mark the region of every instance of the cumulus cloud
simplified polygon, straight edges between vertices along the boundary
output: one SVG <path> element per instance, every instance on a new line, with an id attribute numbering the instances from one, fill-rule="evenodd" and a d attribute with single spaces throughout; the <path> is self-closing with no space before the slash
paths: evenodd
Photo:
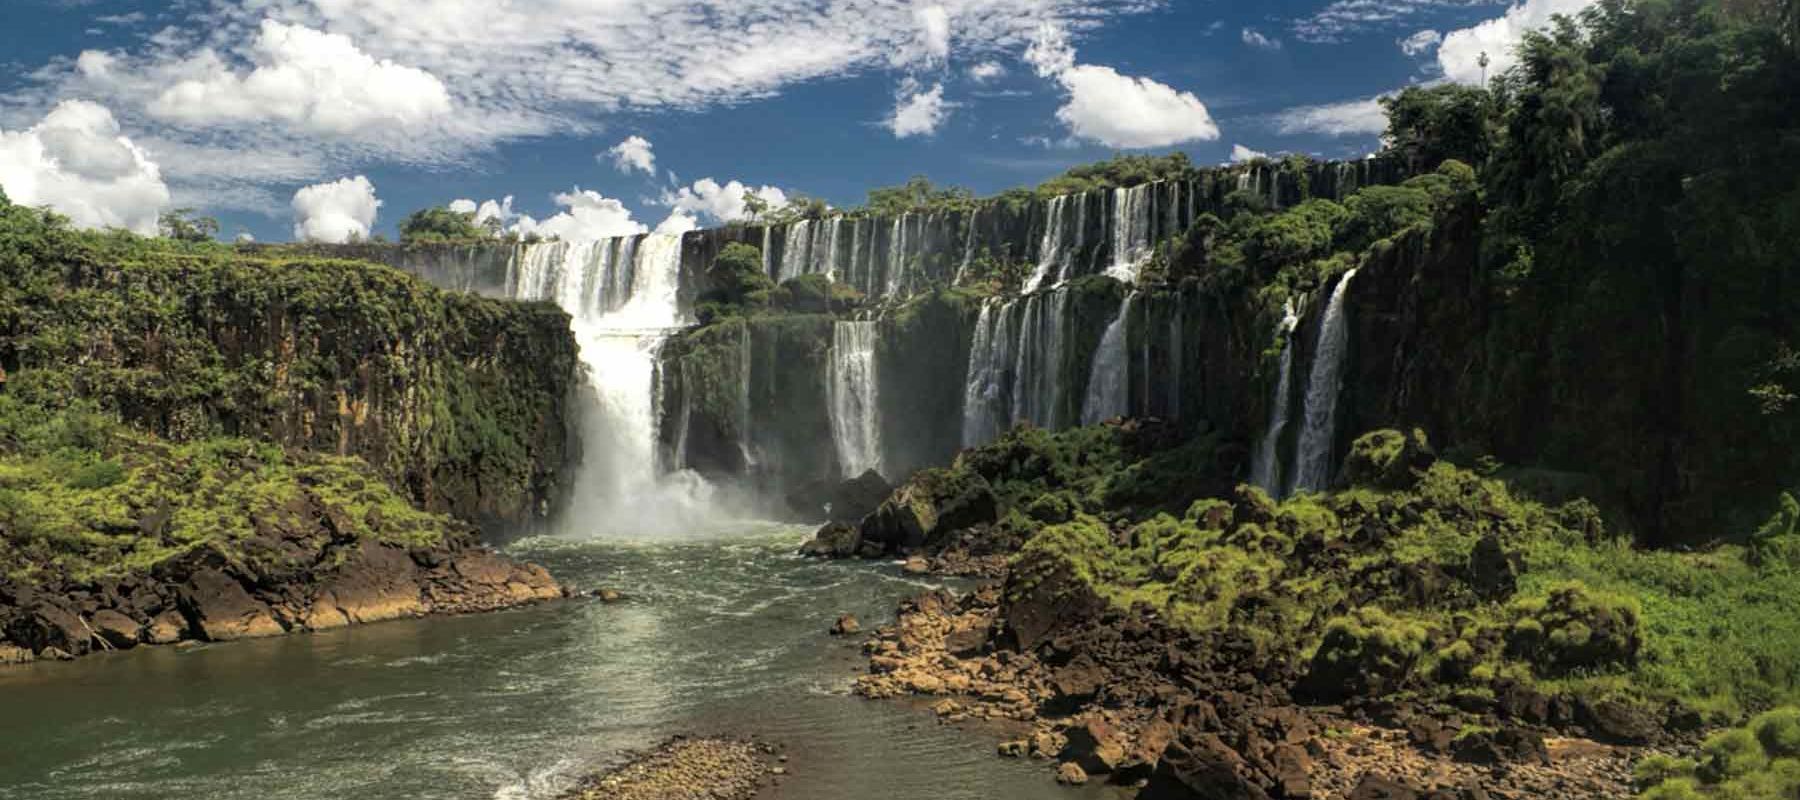
<path id="1" fill-rule="evenodd" d="M 1277 130 L 1284 134 L 1310 133 L 1330 136 L 1379 135 L 1386 131 L 1387 119 L 1377 97 L 1337 103 L 1300 107 L 1281 112 L 1276 118 Z"/>
<path id="2" fill-rule="evenodd" d="M 655 175 L 655 159 L 652 142 L 640 136 L 633 135 L 608 150 L 606 155 L 620 172 L 628 174 L 635 170 L 651 176 Z"/>
<path id="3" fill-rule="evenodd" d="M 897 139 L 918 136 L 933 135 L 948 117 L 950 106 L 944 99 L 944 86 L 940 83 L 927 90 L 911 79 L 902 85 L 893 113 L 884 123 Z"/>
<path id="4" fill-rule="evenodd" d="M 677 208 L 654 230 L 656 234 L 678 236 L 697 229 L 699 225 L 698 219 L 693 215 Z"/>
<path id="5" fill-rule="evenodd" d="M 298 239 L 313 242 L 340 243 L 368 237 L 382 203 L 376 196 L 374 185 L 364 176 L 359 176 L 304 187 L 294 194 L 292 205 L 296 221 L 293 235 Z"/>
<path id="6" fill-rule="evenodd" d="M 111 112 L 101 105 L 83 101 L 63 101 L 31 128 L 15 132 L 0 130 L 0 186 L 14 203 L 31 206 L 48 205 L 81 228 L 120 227 L 144 234 L 155 234 L 159 213 L 170 204 L 170 194 L 157 165 L 124 134 Z"/>
<path id="7" fill-rule="evenodd" d="M 1243 43 L 1255 48 L 1269 50 L 1278 50 L 1283 46 L 1280 40 L 1268 36 L 1250 27 L 1244 27 L 1241 32 L 1241 39 Z"/>
<path id="8" fill-rule="evenodd" d="M 1516 48 L 1527 31 L 1544 28 L 1557 15 L 1573 16 L 1592 5 L 1597 0 L 1528 0 L 1510 7 L 1504 16 L 1444 35 L 1438 50 L 1438 63 L 1448 81 L 1469 84 L 1481 83 L 1484 75 L 1496 75 L 1518 63 Z M 1489 55 L 1490 63 L 1485 70 L 1479 63 L 1482 53 Z"/>
<path id="9" fill-rule="evenodd" d="M 146 106 L 153 117 L 184 124 L 205 126 L 232 123 L 272 121 L 330 134 L 351 134 L 378 126 L 411 127 L 450 112 L 451 100 L 445 85 L 431 73 L 367 55 L 349 37 L 264 19 L 249 55 L 257 65 L 247 73 L 239 74 L 213 50 L 202 50 L 180 69 L 199 74 L 170 86 Z"/>
<path id="10" fill-rule="evenodd" d="M 940 63 L 947 61 L 950 51 L 951 35 L 950 16 L 942 5 L 932 5 L 919 8 L 915 11 L 915 18 L 919 27 L 921 43 L 929 60 Z"/>
<path id="11" fill-rule="evenodd" d="M 1057 116 L 1075 136 L 1112 147 L 1129 148 L 1147 148 L 1168 146 L 1185 142 L 1218 139 L 1220 131 L 1204 104 L 1191 93 L 1181 92 L 1153 80 L 1122 75 L 1109 67 L 1081 65 L 1064 72 L 1059 78 L 1070 95 L 1068 102 L 1058 110 Z"/>
<path id="12" fill-rule="evenodd" d="M 1242 163 L 1267 157 L 1267 153 L 1249 148 L 1241 144 L 1234 144 L 1231 151 L 1230 157 L 1231 163 Z"/>
<path id="13" fill-rule="evenodd" d="M 1008 74 L 1006 67 L 997 61 L 984 61 L 970 67 L 967 72 L 968 76 L 977 83 L 989 83 L 1004 77 Z"/>
<path id="14" fill-rule="evenodd" d="M 450 210 L 460 213 L 472 214 L 474 222 L 479 225 L 485 225 L 492 220 L 504 227 L 512 223 L 519 215 L 512 209 L 514 197 L 509 195 L 500 200 L 488 200 L 478 203 L 471 199 L 457 199 L 449 205 Z"/>
<path id="15" fill-rule="evenodd" d="M 785 207 L 789 201 L 787 194 L 780 188 L 769 186 L 753 189 L 736 180 L 722 185 L 712 178 L 705 178 L 662 197 L 663 203 L 678 212 L 694 216 L 702 216 L 718 223 L 726 223 L 748 219 L 745 198 L 752 195 L 758 197 L 771 209 Z"/>
<path id="16" fill-rule="evenodd" d="M 618 200 L 606 197 L 596 192 L 575 187 L 570 192 L 556 194 L 552 200 L 565 210 L 541 222 L 524 215 L 510 229 L 522 235 L 534 233 L 547 237 L 555 237 L 567 241 L 584 241 L 636 235 L 648 232 L 648 227 L 632 219 L 632 213 Z"/>
<path id="17" fill-rule="evenodd" d="M 1401 39 L 1396 42 L 1405 55 L 1412 57 L 1417 57 L 1430 52 L 1439 45 L 1443 38 L 1442 34 L 1438 31 L 1433 29 L 1424 29 Z"/>
<path id="18" fill-rule="evenodd" d="M 1122 75 L 1110 67 L 1076 63 L 1076 54 L 1062 26 L 1047 22 L 1039 28 L 1024 57 L 1038 75 L 1055 78 L 1068 93 L 1068 99 L 1055 114 L 1073 136 L 1111 147 L 1126 148 L 1162 147 L 1186 142 L 1218 139 L 1220 131 L 1204 104 L 1192 93 L 1180 91 L 1149 78 Z"/>

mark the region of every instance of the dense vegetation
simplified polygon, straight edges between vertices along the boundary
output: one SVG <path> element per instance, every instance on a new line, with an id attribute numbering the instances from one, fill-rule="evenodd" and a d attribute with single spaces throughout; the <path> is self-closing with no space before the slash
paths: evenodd
<path id="1" fill-rule="evenodd" d="M 146 568 L 180 553 L 246 536 L 251 529 L 315 507 L 346 516 L 345 533 L 399 540 L 439 537 L 452 521 L 412 510 L 447 511 L 468 521 L 520 523 L 540 514 L 560 481 L 566 435 L 562 411 L 576 365 L 565 314 L 549 306 L 511 304 L 442 292 L 386 266 L 312 259 L 261 259 L 194 237 L 146 239 L 121 232 L 75 232 L 54 214 L 0 202 L 0 537 L 0 571 L 89 576 Z"/>

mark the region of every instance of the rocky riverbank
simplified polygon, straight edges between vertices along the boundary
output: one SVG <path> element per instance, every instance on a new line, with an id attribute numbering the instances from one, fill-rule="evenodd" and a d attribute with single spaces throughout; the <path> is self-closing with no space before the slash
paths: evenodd
<path id="1" fill-rule="evenodd" d="M 1022 649 L 1004 620 L 1002 589 L 993 584 L 962 596 L 939 590 L 904 602 L 897 623 L 879 628 L 865 644 L 871 672 L 857 680 L 855 692 L 867 698 L 936 697 L 931 710 L 946 724 L 1005 719 L 1029 728 L 1020 737 L 998 743 L 1003 757 L 1043 759 L 1065 784 L 1107 781 L 1141 788 L 1141 798 L 1444 798 L 1622 797 L 1631 794 L 1631 764 L 1643 748 L 1602 743 L 1546 727 L 1494 722 L 1492 716 L 1401 701 L 1352 705 L 1302 705 L 1291 698 L 1295 670 L 1255 658 L 1252 644 L 1219 638 L 1199 639 L 1173 630 L 1148 613 L 1105 614 L 1065 626 Z"/>
<path id="2" fill-rule="evenodd" d="M 775 746 L 746 740 L 676 737 L 618 767 L 585 779 L 577 789 L 565 795 L 563 800 L 751 800 L 771 781 L 787 773 Z"/>

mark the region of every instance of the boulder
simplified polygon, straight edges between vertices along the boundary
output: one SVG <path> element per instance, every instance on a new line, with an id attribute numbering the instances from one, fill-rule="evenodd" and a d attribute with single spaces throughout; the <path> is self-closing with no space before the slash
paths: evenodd
<path id="1" fill-rule="evenodd" d="M 1059 703 L 1072 707 L 1085 703 L 1094 698 L 1107 681 L 1107 673 L 1090 658 L 1084 655 L 1052 673 L 1051 685 L 1055 698 Z"/>
<path id="2" fill-rule="evenodd" d="M 1347 800 L 1421 800 L 1425 795 L 1421 789 L 1381 776 L 1370 773 L 1365 775 L 1348 796 Z"/>
<path id="3" fill-rule="evenodd" d="M 1506 728 L 1495 732 L 1476 732 L 1465 735 L 1457 739 L 1454 746 L 1454 759 L 1467 763 L 1493 765 L 1505 763 L 1526 763 L 1550 766 L 1549 750 L 1540 735 L 1518 728 Z"/>
<path id="4" fill-rule="evenodd" d="M 80 618 L 73 611 L 46 597 L 38 599 L 22 609 L 9 625 L 6 634 L 14 642 L 40 655 L 51 647 L 77 656 L 88 652 L 91 644 L 91 634 Z"/>
<path id="5" fill-rule="evenodd" d="M 808 557 L 845 559 L 856 555 L 860 545 L 860 536 L 857 528 L 852 525 L 835 522 L 829 522 L 819 528 L 813 539 L 802 546 L 800 554 Z"/>
<path id="6" fill-rule="evenodd" d="M 365 541 L 353 559 L 339 568 L 337 572 L 313 598 L 310 612 L 305 618 L 305 626 L 313 630 L 325 630 L 346 626 L 422 615 L 427 610 L 420 593 L 417 568 L 412 558 L 402 549 Z M 504 585 L 507 575 L 503 569 L 494 578 Z"/>
<path id="7" fill-rule="evenodd" d="M 1254 779 L 1252 770 L 1242 756 L 1225 744 L 1216 734 L 1207 733 L 1170 744 L 1164 752 L 1156 768 L 1138 796 L 1139 800 L 1192 800 L 1197 797 L 1212 800 L 1269 800 L 1269 795 Z"/>
<path id="8" fill-rule="evenodd" d="M 171 644 L 182 640 L 187 630 L 187 621 L 176 609 L 167 609 L 155 616 L 145 627 L 141 636 L 142 641 L 151 644 Z"/>
<path id="9" fill-rule="evenodd" d="M 860 624 L 856 617 L 847 613 L 838 617 L 829 631 L 832 636 L 844 636 L 858 634 L 861 629 Z"/>
<path id="10" fill-rule="evenodd" d="M 138 622 L 119 612 L 111 609 L 97 611 L 89 621 L 89 627 L 103 640 L 115 649 L 129 649 L 138 645 L 141 626 Z"/>
<path id="11" fill-rule="evenodd" d="M 1064 763 L 1059 766 L 1056 778 L 1057 782 L 1065 785 L 1078 786 L 1086 784 L 1089 776 L 1079 765 L 1072 763 Z"/>
<path id="12" fill-rule="evenodd" d="M 219 642 L 278 635 L 286 633 L 267 605 L 251 596 L 241 583 L 217 569 L 202 569 L 192 574 L 178 591 L 179 603 L 196 628 L 195 632 L 206 640 Z"/>
<path id="13" fill-rule="evenodd" d="M 946 635 L 944 642 L 945 648 L 949 654 L 958 658 L 972 658 L 977 657 L 984 653 L 987 647 L 988 639 L 988 631 L 983 628 L 970 628 L 953 631 Z"/>
<path id="14" fill-rule="evenodd" d="M 894 492 L 894 487 L 875 470 L 867 470 L 862 474 L 839 484 L 826 496 L 830 522 L 855 525 L 878 508 Z"/>
<path id="15" fill-rule="evenodd" d="M 1431 467 L 1437 458 L 1423 431 L 1415 429 L 1409 433 L 1392 430 L 1379 430 L 1364 435 L 1354 441 L 1350 452 L 1346 457 L 1343 469 L 1344 480 L 1351 485 L 1393 490 L 1408 489 L 1417 482 L 1417 477 Z"/>
<path id="16" fill-rule="evenodd" d="M 1613 744 L 1642 744 L 1654 740 L 1659 734 L 1658 720 L 1648 711 L 1622 702 L 1611 700 L 1590 701 L 1584 698 L 1578 698 L 1575 709 L 1577 720 L 1594 739 Z"/>
<path id="17" fill-rule="evenodd" d="M 930 573 L 930 564 L 925 558 L 918 556 L 912 556 L 905 560 L 902 566 L 902 572 L 908 575 L 918 576 L 925 575 Z"/>
<path id="18" fill-rule="evenodd" d="M 1514 593 L 1523 564 L 1521 556 L 1505 549 L 1497 535 L 1490 533 L 1480 539 L 1471 553 L 1468 566 L 1470 581 L 1476 592 L 1486 599 L 1493 600 L 1505 599 Z"/>
<path id="19" fill-rule="evenodd" d="M 884 501 L 876 510 L 860 522 L 860 537 L 864 545 L 876 545 L 888 551 L 919 549 L 940 542 L 950 533 L 982 524 L 991 524 L 998 519 L 998 500 L 987 480 L 973 473 L 942 470 L 927 470 L 916 475 Z"/>
<path id="20" fill-rule="evenodd" d="M 1302 746 L 1290 743 L 1284 743 L 1276 746 L 1270 760 L 1276 790 L 1281 797 L 1299 800 L 1312 797 L 1311 776 L 1312 760 Z"/>
<path id="21" fill-rule="evenodd" d="M 34 655 L 31 650 L 0 642 L 0 665 L 11 665 L 29 663 L 34 660 Z"/>
<path id="22" fill-rule="evenodd" d="M 1089 775 L 1113 773 L 1123 765 L 1127 759 L 1124 737 L 1106 721 L 1096 716 L 1089 716 L 1066 731 L 1066 744 L 1058 756 L 1060 760 L 1076 764 Z"/>

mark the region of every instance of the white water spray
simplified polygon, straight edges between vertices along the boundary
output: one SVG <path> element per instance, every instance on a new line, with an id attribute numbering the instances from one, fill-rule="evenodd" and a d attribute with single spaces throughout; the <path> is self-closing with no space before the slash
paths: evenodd
<path id="1" fill-rule="evenodd" d="M 830 416 L 837 453 L 845 477 L 856 477 L 869 470 L 882 471 L 882 461 L 878 396 L 878 378 L 876 357 L 877 323 L 873 321 L 841 321 L 834 323 L 830 399 Z"/>
<path id="2" fill-rule="evenodd" d="M 1346 272 L 1334 290 L 1322 320 L 1306 393 L 1304 425 L 1298 443 L 1291 492 L 1314 492 L 1326 489 L 1333 473 L 1333 446 L 1335 441 L 1337 405 L 1342 386 L 1342 369 L 1348 343 L 1348 329 L 1343 308 L 1356 270 Z"/>

